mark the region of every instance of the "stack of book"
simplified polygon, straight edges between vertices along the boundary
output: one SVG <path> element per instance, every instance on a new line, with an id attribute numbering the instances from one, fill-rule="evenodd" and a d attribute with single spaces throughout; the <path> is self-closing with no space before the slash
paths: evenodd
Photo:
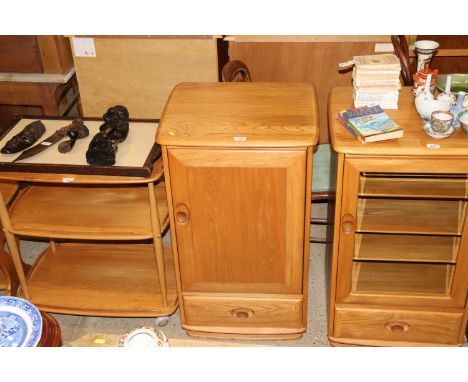
<path id="1" fill-rule="evenodd" d="M 392 54 L 385 54 L 381 55 L 354 56 L 355 67 L 353 69 L 354 102 L 355 107 L 368 106 L 378 104 L 383 108 L 394 109 L 398 109 L 398 104 L 399 90 L 401 89 L 400 78 L 401 66 L 398 57 Z"/>
<path id="2" fill-rule="evenodd" d="M 362 143 L 374 142 L 384 140 L 398 138 L 403 136 L 403 131 L 401 127 L 387 115 L 381 107 L 377 105 L 377 106 L 355 108 L 344 110 L 337 114 L 337 118 L 348 130 L 352 135 Z"/>

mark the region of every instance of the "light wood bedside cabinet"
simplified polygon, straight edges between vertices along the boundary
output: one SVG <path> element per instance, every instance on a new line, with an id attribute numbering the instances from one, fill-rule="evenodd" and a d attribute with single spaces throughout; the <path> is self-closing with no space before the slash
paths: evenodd
<path id="1" fill-rule="evenodd" d="M 300 338 L 307 327 L 307 296 L 312 150 L 318 139 L 318 118 L 315 90 L 308 84 L 264 83 L 183 83 L 173 90 L 162 117 L 156 139 L 162 146 L 171 223 L 171 233 L 175 258 L 182 326 L 191 335 L 230 338 Z"/>
<path id="2" fill-rule="evenodd" d="M 394 140 L 365 144 L 359 143 L 336 119 L 336 112 L 352 107 L 352 88 L 339 87 L 332 90 L 329 100 L 329 124 L 333 148 L 337 153 L 337 187 L 330 301 L 329 338 L 332 344 L 400 346 L 433 345 L 463 345 L 467 316 L 468 260 L 468 225 L 466 215 L 468 192 L 468 137 L 459 129 L 450 138 L 438 140 L 429 137 L 422 130 L 422 121 L 417 114 L 409 86 L 401 90 L 398 110 L 386 110 L 389 116 L 404 128 L 404 137 Z"/>

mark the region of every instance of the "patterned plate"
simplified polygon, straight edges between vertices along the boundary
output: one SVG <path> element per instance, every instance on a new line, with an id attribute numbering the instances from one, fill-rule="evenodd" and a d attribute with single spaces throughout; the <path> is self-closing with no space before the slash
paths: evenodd
<path id="1" fill-rule="evenodd" d="M 119 342 L 119 347 L 168 347 L 169 345 L 168 339 L 162 331 L 153 327 L 145 326 L 131 331 L 122 336 Z"/>
<path id="2" fill-rule="evenodd" d="M 447 132 L 443 133 L 437 133 L 432 130 L 430 122 L 423 122 L 423 129 L 426 134 L 433 138 L 437 139 L 441 139 L 450 137 L 455 131 L 455 129 L 452 125 Z"/>
<path id="3" fill-rule="evenodd" d="M 31 303 L 21 298 L 8 296 L 0 296 L 0 347 L 35 347 L 41 338 L 42 328 L 42 318 L 38 309 Z"/>

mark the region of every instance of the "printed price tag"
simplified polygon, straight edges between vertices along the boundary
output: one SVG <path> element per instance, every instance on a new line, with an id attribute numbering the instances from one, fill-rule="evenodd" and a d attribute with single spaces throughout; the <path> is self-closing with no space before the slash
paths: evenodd
<path id="1" fill-rule="evenodd" d="M 434 149 L 439 149 L 440 147 L 440 145 L 438 144 L 427 144 L 427 148 Z"/>
<path id="2" fill-rule="evenodd" d="M 96 51 L 93 38 L 72 37 L 72 42 L 74 50 L 74 53 L 75 57 L 96 57 Z"/>
<path id="3" fill-rule="evenodd" d="M 234 139 L 236 141 L 246 141 L 247 139 L 247 137 L 243 136 L 235 136 Z"/>

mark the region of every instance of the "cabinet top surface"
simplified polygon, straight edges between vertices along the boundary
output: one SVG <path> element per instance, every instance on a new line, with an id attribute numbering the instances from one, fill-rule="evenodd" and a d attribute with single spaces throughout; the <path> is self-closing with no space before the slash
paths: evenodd
<path id="1" fill-rule="evenodd" d="M 317 144 L 319 127 L 318 110 L 315 89 L 310 84 L 294 83 L 182 83 L 175 87 L 166 105 L 155 140 L 162 145 L 192 146 L 265 147 L 286 147 L 311 146 Z"/>
<path id="2" fill-rule="evenodd" d="M 351 134 L 336 118 L 337 112 L 353 107 L 353 87 L 334 87 L 330 93 L 328 103 L 328 113 L 330 136 L 333 147 L 336 152 L 348 154 L 389 155 L 447 156 L 468 156 L 468 136 L 459 127 L 451 137 L 443 139 L 435 139 L 428 136 L 422 129 L 422 120 L 417 113 L 414 103 L 414 97 L 411 92 L 411 87 L 403 87 L 400 93 L 398 105 L 399 109 L 395 110 L 385 109 L 385 113 L 403 128 L 404 136 L 401 138 L 364 144 L 356 140 Z M 439 148 L 432 148 L 427 145 L 439 145 Z"/>

